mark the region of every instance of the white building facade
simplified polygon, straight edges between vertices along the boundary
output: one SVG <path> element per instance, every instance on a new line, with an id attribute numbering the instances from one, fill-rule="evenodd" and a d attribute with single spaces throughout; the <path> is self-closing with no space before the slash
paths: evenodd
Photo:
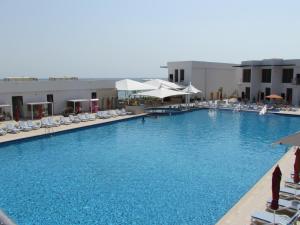
<path id="1" fill-rule="evenodd" d="M 237 68 L 239 75 L 239 80 L 238 84 L 239 88 L 239 92 L 242 99 L 249 100 L 255 102 L 257 102 L 265 100 L 265 97 L 272 94 L 280 95 L 288 104 L 297 105 L 297 107 L 300 103 L 300 59 L 289 60 L 277 59 L 265 59 L 258 61 L 243 61 Z"/>
<path id="2" fill-rule="evenodd" d="M 100 109 L 114 108 L 116 106 L 117 98 L 117 92 L 115 88 L 115 79 L 96 79 L 68 80 L 61 79 L 57 80 L 0 80 L 0 104 L 7 104 L 12 105 L 14 115 L 17 109 L 20 118 L 29 118 L 31 114 L 31 110 L 27 103 L 38 102 L 53 102 L 53 114 L 60 114 L 68 107 L 68 100 L 75 99 L 99 99 L 98 104 Z M 82 103 L 85 111 L 89 110 L 89 103 Z M 47 110 L 51 114 L 52 114 L 50 105 Z"/>
<path id="3" fill-rule="evenodd" d="M 186 86 L 191 82 L 193 86 L 202 91 L 201 97 L 207 100 L 211 100 L 216 99 L 229 97 L 236 94 L 238 86 L 237 87 L 238 79 L 237 68 L 235 68 L 236 64 L 222 63 L 213 62 L 195 61 L 179 61 L 175 62 L 167 62 L 168 74 L 168 80 L 177 84 Z"/>

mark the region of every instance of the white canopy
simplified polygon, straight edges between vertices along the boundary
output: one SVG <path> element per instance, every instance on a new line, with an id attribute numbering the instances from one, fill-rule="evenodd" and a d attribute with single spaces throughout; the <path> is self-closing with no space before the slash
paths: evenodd
<path id="1" fill-rule="evenodd" d="M 88 102 L 91 100 L 87 99 L 73 99 L 71 100 L 67 100 L 70 102 L 75 102 L 73 103 L 78 102 Z"/>
<path id="2" fill-rule="evenodd" d="M 116 89 L 119 91 L 139 91 L 152 90 L 156 88 L 147 84 L 132 80 L 128 79 L 122 79 L 124 80 L 117 81 L 115 84 Z"/>
<path id="3" fill-rule="evenodd" d="M 300 146 L 300 132 L 298 132 L 292 135 L 287 136 L 275 142 L 274 144 L 283 144 L 295 146 Z"/>
<path id="4" fill-rule="evenodd" d="M 158 98 L 162 99 L 166 97 L 181 95 L 187 95 L 187 93 L 186 92 L 176 91 L 165 88 L 161 86 L 160 88 L 150 91 L 138 93 L 134 95 L 142 96 L 146 96 Z"/>
<path id="5" fill-rule="evenodd" d="M 53 102 L 50 102 L 46 101 L 44 102 L 31 102 L 26 104 L 29 105 L 30 105 L 31 109 L 31 118 L 33 121 L 33 106 L 38 105 L 46 105 L 51 104 L 52 110 L 52 117 L 53 115 Z"/>
<path id="6" fill-rule="evenodd" d="M 162 86 L 166 87 L 164 88 L 173 89 L 182 89 L 182 87 L 176 84 L 165 80 L 157 79 L 154 79 L 147 81 L 142 84 L 145 84 L 150 85 L 157 89 L 161 87 Z"/>
<path id="7" fill-rule="evenodd" d="M 190 83 L 186 88 L 181 91 L 183 91 L 187 93 L 192 94 L 203 93 L 201 92 L 203 91 L 199 90 L 192 85 L 191 82 Z"/>

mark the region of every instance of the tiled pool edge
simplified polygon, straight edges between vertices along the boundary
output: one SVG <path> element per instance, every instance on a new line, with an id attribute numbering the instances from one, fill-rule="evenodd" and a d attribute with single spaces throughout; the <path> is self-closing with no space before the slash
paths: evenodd
<path id="1" fill-rule="evenodd" d="M 28 141 L 41 138 L 46 137 L 50 135 L 58 135 L 67 133 L 71 132 L 75 132 L 79 130 L 88 129 L 95 127 L 103 126 L 119 122 L 122 122 L 139 118 L 148 115 L 145 113 L 141 114 L 135 115 L 130 115 L 122 117 L 119 117 L 111 119 L 104 119 L 86 122 L 82 122 L 78 124 L 66 125 L 63 126 L 65 127 L 59 127 L 53 128 L 53 132 L 49 133 L 45 133 L 45 128 L 40 128 L 39 130 L 31 131 L 27 133 L 22 132 L 18 134 L 7 134 L 9 135 L 13 135 L 11 139 L 6 140 L 6 136 L 4 136 L 0 137 L 0 147 L 9 144 L 17 143 L 25 141 Z M 21 137 L 20 134 L 24 134 Z"/>
<path id="2" fill-rule="evenodd" d="M 272 197 L 271 189 L 272 173 L 277 164 L 280 166 L 283 175 L 282 177 L 282 181 L 281 185 L 283 185 L 283 181 L 288 178 L 291 171 L 291 166 L 293 162 L 294 148 L 291 149 L 281 157 L 263 177 L 245 194 L 242 197 L 233 207 L 226 212 L 216 224 L 217 225 L 230 225 L 251 224 L 251 214 L 257 211 L 264 211 L 266 207 L 266 203 L 268 199 Z"/>

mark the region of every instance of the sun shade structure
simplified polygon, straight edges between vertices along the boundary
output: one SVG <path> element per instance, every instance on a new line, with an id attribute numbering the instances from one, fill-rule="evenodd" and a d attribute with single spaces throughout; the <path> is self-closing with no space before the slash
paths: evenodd
<path id="1" fill-rule="evenodd" d="M 292 135 L 287 136 L 273 143 L 276 144 L 280 144 L 289 145 L 296 146 L 300 146 L 300 132 L 298 132 Z"/>
<path id="2" fill-rule="evenodd" d="M 36 105 L 46 105 L 51 104 L 52 110 L 52 117 L 53 115 L 53 102 L 51 102 L 45 101 L 47 102 L 35 102 L 27 103 L 27 106 L 28 104 L 31 108 L 31 118 L 33 121 L 33 107 Z"/>
<path id="3" fill-rule="evenodd" d="M 157 79 L 153 79 L 148 81 L 147 81 L 142 84 L 145 84 L 150 85 L 154 87 L 153 89 L 157 89 L 161 87 L 162 86 L 169 89 L 173 89 L 178 90 L 176 89 L 180 89 L 184 88 L 176 84 L 165 80 Z"/>
<path id="4" fill-rule="evenodd" d="M 184 89 L 181 91 L 192 94 L 202 93 L 202 91 L 194 87 L 191 83 L 191 81 L 188 86 Z"/>
<path id="5" fill-rule="evenodd" d="M 95 99 L 74 99 L 68 100 L 68 102 L 72 102 L 73 104 L 73 111 L 75 114 L 75 109 L 76 103 L 80 102 L 78 103 L 85 102 L 89 102 L 89 103 L 91 110 L 91 114 L 92 112 L 92 102 L 97 102 L 100 100 L 97 98 Z"/>
<path id="6" fill-rule="evenodd" d="M 160 88 L 150 91 L 138 93 L 134 95 L 139 96 L 145 96 L 157 98 L 164 99 L 162 98 L 168 97 L 182 95 L 187 95 L 188 93 L 180 91 L 171 90 L 163 87 L 161 86 Z"/>
<path id="7" fill-rule="evenodd" d="M 11 118 L 13 118 L 13 110 L 11 105 L 7 104 L 0 104 L 0 108 L 10 108 Z"/>
<path id="8" fill-rule="evenodd" d="M 147 84 L 136 81 L 129 79 L 122 79 L 124 80 L 117 81 L 115 84 L 116 89 L 119 91 L 141 91 L 152 90 L 156 88 L 152 86 Z"/>
<path id="9" fill-rule="evenodd" d="M 203 93 L 201 92 L 203 91 L 199 90 L 192 85 L 191 82 L 190 82 L 188 86 L 184 89 L 182 91 L 187 93 L 188 95 L 186 97 L 186 104 L 189 104 L 190 102 L 190 95 L 192 94 Z"/>
<path id="10" fill-rule="evenodd" d="M 276 99 L 280 100 L 284 99 L 280 96 L 275 94 L 271 94 L 273 95 L 266 96 L 266 98 L 271 99 Z"/>

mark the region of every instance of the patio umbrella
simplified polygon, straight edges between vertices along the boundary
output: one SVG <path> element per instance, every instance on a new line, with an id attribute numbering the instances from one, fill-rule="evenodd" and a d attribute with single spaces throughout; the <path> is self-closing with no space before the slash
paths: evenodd
<path id="1" fill-rule="evenodd" d="M 279 100 L 282 100 L 283 98 L 281 96 L 274 94 L 270 95 L 265 97 L 269 99 Z"/>
<path id="2" fill-rule="evenodd" d="M 194 87 L 191 83 L 191 81 L 188 86 L 184 89 L 181 91 L 188 93 L 186 101 L 186 103 L 188 103 L 189 105 L 190 101 L 190 94 L 193 94 L 202 93 L 202 91 Z"/>
<path id="3" fill-rule="evenodd" d="M 299 180 L 300 164 L 300 150 L 298 147 L 295 153 L 296 157 L 295 156 L 294 171 L 294 183 L 299 183 L 300 179 Z"/>
<path id="4" fill-rule="evenodd" d="M 168 97 L 180 95 L 187 95 L 187 93 L 185 92 L 180 91 L 176 91 L 165 88 L 162 85 L 161 87 L 155 90 L 143 92 L 135 94 L 133 95 L 138 96 L 145 96 L 158 98 L 162 99 L 166 97 Z"/>
<path id="5" fill-rule="evenodd" d="M 277 210 L 279 206 L 278 204 L 280 188 L 281 177 L 282 175 L 281 171 L 278 165 L 277 165 L 272 175 L 272 201 L 270 207 L 270 208 L 274 210 L 274 214 L 275 212 L 275 210 Z"/>

